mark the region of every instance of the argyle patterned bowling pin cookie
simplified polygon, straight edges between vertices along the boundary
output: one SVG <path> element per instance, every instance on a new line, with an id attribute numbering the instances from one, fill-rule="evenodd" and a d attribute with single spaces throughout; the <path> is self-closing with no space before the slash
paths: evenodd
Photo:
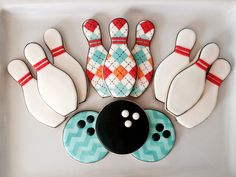
<path id="1" fill-rule="evenodd" d="M 174 145 L 175 141 L 175 131 L 173 126 L 171 122 L 168 117 L 164 114 L 156 110 L 145 110 L 145 114 L 146 113 L 149 120 L 149 126 L 150 128 L 148 137 L 145 142 L 143 146 L 136 151 L 132 153 L 133 156 L 138 159 L 143 161 L 150 162 L 154 162 L 159 161 L 167 156 L 172 149 Z"/>
<path id="2" fill-rule="evenodd" d="M 135 84 L 130 95 L 130 96 L 134 97 L 138 97 L 146 90 L 150 83 L 152 79 L 153 75 L 153 61 L 150 50 L 150 43 L 154 34 L 154 26 L 151 21 L 146 20 L 138 23 L 136 31 L 136 42 L 134 47 L 131 53 L 132 53 L 136 61 L 137 67 L 137 79 Z"/>
<path id="3" fill-rule="evenodd" d="M 67 123 L 65 126 L 63 134 L 63 143 L 66 150 L 70 156 L 76 160 L 80 161 L 82 163 L 89 163 L 96 162 L 102 159 L 106 156 L 108 152 L 99 141 L 95 131 L 95 124 L 97 119 L 98 113 L 93 111 L 82 111 L 73 116 L 72 117 Z"/>
<path id="4" fill-rule="evenodd" d="M 103 70 L 103 74 L 104 78 L 109 90 L 113 97 L 127 97 L 130 93 L 131 92 L 136 80 L 137 72 L 137 68 L 136 63 L 131 53 L 128 48 L 127 44 L 128 32 L 128 24 L 126 20 L 122 18 L 117 18 L 111 21 L 109 28 L 110 28 L 110 34 L 112 42 L 109 52 L 104 64 Z"/>
<path id="5" fill-rule="evenodd" d="M 91 19 L 84 21 L 83 27 L 83 31 L 85 36 L 88 41 L 89 47 L 88 55 L 87 56 L 86 71 L 88 78 L 93 86 L 97 92 L 101 97 L 109 97 L 110 93 L 103 78 L 103 73 L 102 75 L 104 62 L 108 54 L 106 50 L 102 44 L 101 33 L 99 25 L 96 20 Z"/>

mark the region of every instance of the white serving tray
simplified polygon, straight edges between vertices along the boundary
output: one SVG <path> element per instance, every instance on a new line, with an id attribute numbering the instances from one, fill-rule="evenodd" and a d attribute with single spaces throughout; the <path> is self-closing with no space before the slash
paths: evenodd
<path id="1" fill-rule="evenodd" d="M 234 68 L 236 53 L 236 1 L 128 1 L 101 1 L 65 2 L 61 1 L 52 3 L 46 2 L 31 3 L 27 0 L 20 2 L 10 2 L 6 1 L 1 4 L 0 31 L 0 139 L 0 177 L 80 177 L 84 176 L 95 177 L 118 177 L 122 176 L 131 177 L 143 176 L 148 177 L 156 176 L 175 177 L 229 177 L 236 176 L 236 91 L 236 74 Z M 41 124 L 31 117 L 26 108 L 21 88 L 8 74 L 6 68 L 8 62 L 16 58 L 23 59 L 23 49 L 26 44 L 33 41 L 43 44 L 42 39 L 44 31 L 50 27 L 54 27 L 61 31 L 65 39 L 67 50 L 85 66 L 88 45 L 81 28 L 84 21 L 89 18 L 94 18 L 100 22 L 105 46 L 108 50 L 110 43 L 108 32 L 108 24 L 115 17 L 125 17 L 130 25 L 129 45 L 131 49 L 134 43 L 135 29 L 137 22 L 143 19 L 149 19 L 153 21 L 156 27 L 156 33 L 151 47 L 156 68 L 160 61 L 172 51 L 175 43 L 175 38 L 178 31 L 185 27 L 189 27 L 197 31 L 197 42 L 194 48 L 192 58 L 201 47 L 209 42 L 217 42 L 221 49 L 220 56 L 229 60 L 233 68 L 232 73 L 222 86 L 217 106 L 210 118 L 200 125 L 192 129 L 187 129 L 177 124 L 173 116 L 171 119 L 176 129 L 177 138 L 175 146 L 169 155 L 158 163 L 146 163 L 137 160 L 130 155 L 121 156 L 110 153 L 101 161 L 91 164 L 81 164 L 68 156 L 62 144 L 62 133 L 65 123 L 54 129 Z M 91 86 L 87 101 L 79 106 L 79 110 L 95 110 L 100 111 L 104 105 L 114 100 L 113 98 L 101 99 Z M 153 84 L 142 97 L 134 100 L 145 108 L 152 108 L 163 110 L 163 105 L 154 100 Z"/>

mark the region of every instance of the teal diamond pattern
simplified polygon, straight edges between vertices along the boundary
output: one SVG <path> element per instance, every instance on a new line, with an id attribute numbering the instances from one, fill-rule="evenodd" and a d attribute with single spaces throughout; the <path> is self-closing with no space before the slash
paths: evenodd
<path id="1" fill-rule="evenodd" d="M 147 57 L 143 50 L 140 50 L 134 54 L 134 57 L 136 61 L 137 65 L 139 65 L 146 61 L 147 61 Z"/>
<path id="2" fill-rule="evenodd" d="M 99 63 L 100 66 L 104 61 L 106 57 L 106 55 L 102 52 L 101 52 L 98 50 L 96 50 L 93 55 L 92 58 L 95 62 Z"/>
<path id="3" fill-rule="evenodd" d="M 116 61 L 120 64 L 129 56 L 125 53 L 125 51 L 120 48 L 117 48 L 116 50 L 112 55 L 113 58 L 117 60 Z"/>

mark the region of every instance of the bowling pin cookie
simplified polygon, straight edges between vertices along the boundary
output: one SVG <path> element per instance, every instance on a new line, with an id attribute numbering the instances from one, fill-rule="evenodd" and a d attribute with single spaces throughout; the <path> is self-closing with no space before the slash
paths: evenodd
<path id="1" fill-rule="evenodd" d="M 190 53 L 195 43 L 196 39 L 196 35 L 194 31 L 190 29 L 185 28 L 178 33 L 176 40 L 175 48 L 173 52 L 170 54 L 160 63 L 155 72 L 154 79 L 154 88 L 155 96 L 157 100 L 165 103 L 168 91 L 169 86 L 172 80 L 178 73 L 179 72 L 190 63 Z"/>
<path id="2" fill-rule="evenodd" d="M 195 105 L 189 110 L 185 113 L 180 116 L 176 117 L 177 121 L 182 125 L 187 128 L 191 128 L 196 126 L 202 122 L 207 119 L 214 109 L 216 105 L 217 101 L 219 87 L 220 87 L 222 83 L 226 78 L 229 74 L 231 70 L 231 66 L 229 62 L 227 60 L 223 59 L 217 59 L 213 64 L 210 69 L 208 73 L 206 78 L 206 82 L 204 92 L 197 104 Z"/>
<path id="3" fill-rule="evenodd" d="M 122 18 L 117 18 L 111 21 L 109 28 L 110 28 L 110 34 L 112 42 L 111 41 L 111 46 L 104 64 L 103 71 L 103 75 L 106 83 L 110 92 L 113 97 L 127 97 L 130 93 L 135 83 L 137 74 L 137 70 L 136 63 L 129 49 L 128 48 L 127 42 L 128 34 L 128 24 L 126 20 Z"/>
<path id="4" fill-rule="evenodd" d="M 151 54 L 150 48 L 150 44 L 154 34 L 154 26 L 151 21 L 145 20 L 140 22 L 139 22 L 136 29 L 136 42 L 134 47 L 132 51 L 131 52 L 133 55 L 135 59 L 137 66 L 137 77 L 136 82 L 130 94 L 130 96 L 134 97 L 138 97 L 146 90 L 150 83 L 152 79 L 153 75 L 153 60 Z"/>
<path id="5" fill-rule="evenodd" d="M 15 80 L 19 83 L 22 88 L 25 100 L 26 105 L 28 109 L 28 110 L 35 119 L 42 123 L 51 127 L 56 127 L 63 122 L 65 118 L 59 114 L 57 113 L 48 106 L 41 97 L 37 86 L 37 81 L 34 79 L 25 63 L 23 61 L 19 60 L 13 60 L 8 64 L 8 68 L 7 68 L 9 73 L 13 78 Z"/>
<path id="6" fill-rule="evenodd" d="M 77 60 L 74 58 L 65 50 L 63 40 L 61 34 L 55 29 L 49 29 L 45 32 L 44 37 L 44 41 L 50 51 L 53 58 L 53 64 L 58 68 L 65 72 L 70 76 L 73 81 L 76 88 L 77 93 L 78 97 L 78 102 L 81 103 L 85 101 L 87 96 L 87 81 L 84 70 Z"/>
<path id="7" fill-rule="evenodd" d="M 89 163 L 96 162 L 102 159 L 106 156 L 108 152 L 102 145 L 98 139 L 96 134 L 95 127 L 95 123 L 97 119 L 98 113 L 93 111 L 82 111 L 73 116 L 72 117 L 67 123 L 65 126 L 63 134 L 63 143 L 65 148 L 68 153 L 73 159 L 77 160 L 82 163 Z"/>
<path id="8" fill-rule="evenodd" d="M 210 66 L 217 58 L 219 54 L 219 48 L 217 44 L 213 43 L 210 43 L 203 47 L 196 62 L 193 63 L 177 74 L 172 81 L 170 86 L 169 89 L 166 104 L 166 110 L 167 110 L 171 113 L 176 116 L 179 116 L 184 113 L 196 104 L 202 95 L 203 92 L 205 87 L 206 72 L 207 72 Z"/>
<path id="9" fill-rule="evenodd" d="M 64 72 L 54 66 L 49 62 L 43 49 L 39 44 L 35 43 L 29 43 L 25 48 L 24 52 L 26 58 L 33 67 L 37 73 L 37 84 L 39 92 L 43 100 L 54 110 L 61 115 L 66 116 L 77 108 L 77 95 L 75 87 L 73 82 L 69 76 Z"/>
<path id="10" fill-rule="evenodd" d="M 140 160 L 148 162 L 155 162 L 160 160 L 167 156 L 172 149 L 174 145 L 175 141 L 175 131 L 173 126 L 171 122 L 168 117 L 164 114 L 156 110 L 145 110 L 146 113 L 149 120 L 150 128 L 147 140 L 146 141 L 143 146 L 131 154 L 135 157 Z"/>
<path id="11" fill-rule="evenodd" d="M 97 92 L 101 97 L 109 97 L 110 93 L 106 85 L 105 81 L 103 77 L 103 68 L 104 62 L 108 54 L 102 43 L 101 33 L 99 25 L 96 20 L 91 19 L 84 21 L 83 27 L 83 31 L 85 36 L 88 41 L 89 45 L 89 49 L 87 59 L 86 67 L 86 71 L 88 78 L 93 86 Z"/>
<path id="12" fill-rule="evenodd" d="M 105 148 L 114 153 L 119 154 L 126 154 L 131 153 L 139 149 L 145 142 L 148 136 L 149 129 L 149 125 L 147 116 L 143 109 L 135 103 L 128 101 L 123 100 L 119 100 L 109 104 L 102 109 L 98 116 L 96 124 L 96 129 L 97 135 L 99 139 Z"/>

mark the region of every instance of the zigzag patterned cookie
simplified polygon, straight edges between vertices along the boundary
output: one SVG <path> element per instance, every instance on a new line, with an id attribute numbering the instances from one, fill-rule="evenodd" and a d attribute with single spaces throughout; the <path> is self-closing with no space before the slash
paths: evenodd
<path id="1" fill-rule="evenodd" d="M 138 23 L 136 31 L 136 42 L 134 47 L 132 51 L 131 52 L 135 58 L 138 69 L 137 74 L 137 79 L 135 84 L 129 96 L 138 97 L 146 90 L 150 83 L 152 79 L 153 75 L 153 59 L 151 55 L 150 47 L 150 43 L 154 34 L 154 26 L 151 21 L 146 20 Z"/>
<path id="2" fill-rule="evenodd" d="M 101 33 L 99 25 L 95 20 L 92 19 L 86 20 L 83 25 L 83 31 L 88 41 L 89 45 L 89 49 L 87 58 L 86 71 L 88 77 L 91 82 L 92 85 L 100 96 L 102 97 L 106 97 L 110 96 L 110 93 L 103 78 L 103 65 L 108 53 L 102 44 L 101 35 Z"/>
<path id="3" fill-rule="evenodd" d="M 110 34 L 112 41 L 111 47 L 109 51 L 109 53 L 105 61 L 103 71 L 104 78 L 107 85 L 113 97 L 127 97 L 130 93 L 135 83 L 137 74 L 137 70 L 136 63 L 131 53 L 128 48 L 127 44 L 128 30 L 128 24 L 126 20 L 122 18 L 118 18 L 111 21 L 110 26 Z"/>
<path id="4" fill-rule="evenodd" d="M 95 129 L 95 125 L 98 114 L 97 112 L 91 111 L 84 111 L 78 113 L 71 118 L 67 123 L 64 129 L 63 136 L 63 143 L 66 150 L 71 157 L 83 163 L 90 163 L 98 161 L 104 158 L 108 152 L 102 145 L 99 141 L 96 134 Z"/>
<path id="5" fill-rule="evenodd" d="M 146 141 L 142 147 L 133 153 L 132 154 L 134 157 L 140 160 L 148 162 L 153 162 L 158 161 L 166 157 L 173 147 L 175 142 L 175 131 L 173 126 L 171 122 L 167 116 L 160 112 L 155 110 L 145 110 L 149 120 L 150 128 L 148 137 Z"/>

